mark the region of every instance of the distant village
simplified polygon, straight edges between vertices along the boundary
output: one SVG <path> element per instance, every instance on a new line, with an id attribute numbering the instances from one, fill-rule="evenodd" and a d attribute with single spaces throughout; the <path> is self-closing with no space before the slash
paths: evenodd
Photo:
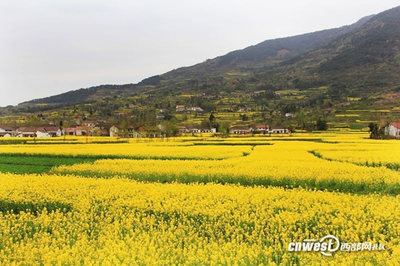
<path id="1" fill-rule="evenodd" d="M 0 125 L 0 137 L 49 137 L 72 136 L 105 136 L 131 138 L 142 138 L 146 137 L 150 138 L 165 137 L 164 131 L 165 131 L 162 125 L 158 125 L 156 129 L 147 130 L 143 125 L 136 128 L 131 125 L 123 127 L 120 125 L 114 125 L 108 126 L 101 123 L 90 121 L 83 121 L 81 125 L 73 127 L 68 127 L 64 128 L 54 125 L 28 126 L 24 126 L 16 128 L 11 126 L 4 125 Z M 271 127 L 267 124 L 260 123 L 256 123 L 250 126 L 242 125 L 236 125 L 229 128 L 229 134 L 235 135 L 274 134 L 289 134 L 292 132 L 288 129 L 283 127 Z M 196 126 L 192 127 L 188 127 L 184 125 L 178 125 L 177 128 L 176 136 L 185 135 L 193 135 L 205 133 L 218 134 L 217 129 L 215 128 Z M 384 127 L 382 130 L 387 137 L 396 138 L 400 138 L 400 123 L 393 122 Z"/>
<path id="2" fill-rule="evenodd" d="M 26 125 L 17 127 L 8 125 L 0 125 L 0 137 L 33 137 L 31 138 L 70 136 L 105 136 L 127 138 L 156 138 L 174 136 L 184 136 L 191 135 L 193 136 L 205 133 L 209 133 L 215 135 L 250 135 L 261 134 L 265 135 L 280 134 L 292 134 L 291 130 L 282 126 L 271 126 L 265 123 L 238 124 L 225 128 L 223 133 L 218 127 L 199 125 L 194 125 L 190 126 L 181 124 L 175 124 L 173 130 L 167 129 L 165 124 L 160 123 L 156 126 L 134 125 L 124 123 L 116 124 L 111 124 L 106 121 L 90 121 L 85 117 L 81 117 L 75 121 L 75 126 L 63 127 L 62 125 L 50 124 L 43 124 L 35 123 L 35 125 Z M 377 124 L 375 131 L 380 133 L 375 135 L 383 136 L 387 138 L 400 138 L 400 123 L 389 123 L 385 126 L 378 129 Z M 205 111 L 200 106 L 188 107 L 184 105 L 177 105 L 175 109 L 176 113 L 184 112 L 189 113 L 201 113 Z M 286 113 L 284 117 L 289 118 L 294 117 L 293 113 Z M 158 116 L 162 116 L 165 110 L 160 108 Z M 157 117 L 158 120 L 164 117 Z M 375 130 L 371 129 L 372 134 Z"/>
<path id="3" fill-rule="evenodd" d="M 53 124 L 41 125 L 40 124 L 15 127 L 7 125 L 0 125 L 0 137 L 49 137 L 72 136 L 104 136 L 128 138 L 149 138 L 166 137 L 167 128 L 161 123 L 156 126 L 152 126 L 146 127 L 145 125 L 137 126 L 125 123 L 115 124 L 110 124 L 105 121 L 91 121 L 84 118 L 80 118 L 75 121 L 76 125 L 71 127 L 64 127 L 60 125 Z M 225 130 L 225 134 L 241 135 L 262 134 L 291 134 L 290 130 L 284 127 L 272 127 L 267 124 L 261 123 L 254 123 L 250 125 L 234 125 Z M 208 133 L 216 135 L 221 134 L 217 127 L 200 125 L 186 126 L 188 125 L 179 124 L 174 126 L 173 136 L 194 135 Z M 204 111 L 201 107 L 197 106 L 192 107 L 188 107 L 184 105 L 178 105 L 174 108 L 176 113 L 203 113 Z M 161 117 L 166 110 L 160 108 L 157 119 L 163 119 Z"/>
<path id="4" fill-rule="evenodd" d="M 49 137 L 72 136 L 99 136 L 122 137 L 130 138 L 155 137 L 165 137 L 163 127 L 161 124 L 157 126 L 158 130 L 148 130 L 143 126 L 136 128 L 130 125 L 123 127 L 119 125 L 106 126 L 97 124 L 96 122 L 88 121 L 83 121 L 82 125 L 73 127 L 63 128 L 53 125 L 31 126 L 25 126 L 16 128 L 9 126 L 0 125 L 0 137 Z M 270 127 L 266 124 L 255 124 L 251 126 L 239 125 L 234 126 L 229 129 L 229 134 L 239 135 L 262 134 L 289 134 L 291 133 L 289 129 L 281 127 Z M 189 127 L 180 124 L 177 128 L 177 135 L 198 134 L 207 133 L 218 134 L 216 128 L 202 127 L 201 126 Z"/>

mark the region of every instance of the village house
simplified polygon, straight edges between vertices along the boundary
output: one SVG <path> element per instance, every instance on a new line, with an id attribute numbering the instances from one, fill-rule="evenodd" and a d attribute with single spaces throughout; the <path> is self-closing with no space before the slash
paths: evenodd
<path id="1" fill-rule="evenodd" d="M 37 132 L 37 137 L 58 137 L 62 135 L 62 131 L 58 127 L 54 126 L 43 126 L 45 127 L 40 127 Z"/>
<path id="2" fill-rule="evenodd" d="M 192 134 L 201 133 L 216 133 L 216 128 L 203 127 L 199 126 L 194 126 L 190 128 L 188 128 L 186 133 L 194 133 Z"/>
<path id="3" fill-rule="evenodd" d="M 63 135 L 67 135 L 74 136 L 76 135 L 76 129 L 75 127 L 72 127 L 68 128 L 63 128 L 62 133 L 63 131 Z"/>
<path id="4" fill-rule="evenodd" d="M 96 125 L 97 124 L 93 121 L 89 121 L 85 120 L 83 122 L 82 120 L 81 126 L 88 127 L 95 127 Z"/>
<path id="5" fill-rule="evenodd" d="M 400 122 L 391 122 L 393 123 L 389 123 L 385 128 L 385 135 L 387 135 L 391 137 L 399 138 L 400 136 Z"/>
<path id="6" fill-rule="evenodd" d="M 90 126 L 78 126 L 74 129 L 76 129 L 76 136 L 91 136 L 93 131 L 94 127 Z"/>
<path id="7" fill-rule="evenodd" d="M 16 136 L 19 137 L 36 137 L 36 133 L 38 128 L 36 127 L 21 127 L 16 130 Z"/>
<path id="8" fill-rule="evenodd" d="M 194 127 L 191 127 L 188 129 L 190 133 L 201 133 L 200 130 L 201 129 L 197 126 L 192 126 Z"/>
<path id="9" fill-rule="evenodd" d="M 200 127 L 197 129 L 201 132 L 199 133 L 216 133 L 216 128 Z"/>
<path id="10" fill-rule="evenodd" d="M 217 133 L 217 129 L 216 128 L 200 127 L 194 127 L 188 130 L 191 132 L 194 133 Z"/>
<path id="11" fill-rule="evenodd" d="M 250 134 L 252 133 L 252 129 L 246 126 L 234 126 L 230 128 L 229 133 L 232 134 Z"/>
<path id="12" fill-rule="evenodd" d="M 96 136 L 109 136 L 109 129 L 99 127 L 95 127 L 93 131 L 93 135 Z"/>
<path id="13" fill-rule="evenodd" d="M 110 127 L 110 137 L 117 137 L 121 136 L 118 134 L 120 134 L 120 130 L 119 126 L 116 126 L 114 125 Z"/>
<path id="14" fill-rule="evenodd" d="M 176 108 L 176 112 L 181 112 L 185 111 L 185 106 L 183 105 L 177 105 Z"/>
<path id="15" fill-rule="evenodd" d="M 252 110 L 251 107 L 239 107 L 238 110 L 238 112 L 248 112 Z"/>
<path id="16" fill-rule="evenodd" d="M 54 137 L 61 136 L 62 132 L 58 127 L 54 126 L 39 126 L 35 127 L 21 127 L 16 130 L 16 136 L 19 137 Z"/>
<path id="17" fill-rule="evenodd" d="M 0 137 L 11 137 L 15 136 L 15 129 L 13 127 L 7 126 L 0 126 Z"/>
<path id="18" fill-rule="evenodd" d="M 257 133 L 267 133 L 269 129 L 269 125 L 267 124 L 262 123 L 258 123 L 254 125 L 254 131 Z"/>
<path id="19" fill-rule="evenodd" d="M 189 133 L 189 130 L 186 126 L 182 125 L 180 126 L 178 126 L 178 133 L 182 134 L 187 133 Z"/>
<path id="20" fill-rule="evenodd" d="M 267 131 L 269 132 L 267 133 L 276 134 L 287 134 L 291 133 L 289 129 L 282 127 L 273 127 Z"/>
<path id="21" fill-rule="evenodd" d="M 126 126 L 124 129 L 123 127 L 114 125 L 115 126 L 110 127 L 109 134 L 112 137 L 118 137 L 135 138 L 142 137 L 143 135 L 143 134 L 136 131 L 135 131 L 133 126 L 132 125 Z"/>
<path id="22" fill-rule="evenodd" d="M 253 93 L 255 96 L 265 93 L 265 90 L 256 90 L 258 91 L 254 91 Z"/>
<path id="23" fill-rule="evenodd" d="M 288 118 L 294 118 L 295 117 L 294 113 L 285 113 L 285 117 Z"/>
<path id="24" fill-rule="evenodd" d="M 189 107 L 188 106 L 187 111 L 200 112 L 204 112 L 204 110 L 202 108 L 197 106 L 198 107 Z"/>
<path id="25" fill-rule="evenodd" d="M 133 126 L 128 126 L 124 128 L 120 126 L 116 125 L 110 127 L 109 134 L 112 137 L 116 137 L 137 138 L 146 138 L 144 137 L 153 138 L 161 137 L 163 136 L 161 132 L 162 127 L 160 126 L 151 129 L 147 129 L 143 126 L 140 126 L 135 130 Z"/>
<path id="26" fill-rule="evenodd" d="M 51 137 L 45 130 L 39 129 L 41 130 L 36 131 L 36 137 L 41 138 L 47 137 Z"/>
<path id="27" fill-rule="evenodd" d="M 165 117 L 165 115 L 161 114 L 156 114 L 156 119 L 161 120 L 159 119 L 164 119 Z"/>
<path id="28" fill-rule="evenodd" d="M 107 122 L 103 120 L 104 121 L 99 120 L 101 121 L 97 121 L 96 126 L 93 130 L 93 135 L 98 136 L 110 136 L 110 128 L 112 125 L 107 123 Z"/>

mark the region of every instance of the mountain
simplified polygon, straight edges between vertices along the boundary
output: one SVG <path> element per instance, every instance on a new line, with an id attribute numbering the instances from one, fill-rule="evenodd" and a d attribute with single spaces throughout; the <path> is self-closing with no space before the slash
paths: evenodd
<path id="1" fill-rule="evenodd" d="M 192 67 L 180 69 L 163 75 L 168 80 L 182 81 L 194 79 L 201 80 L 214 78 L 219 87 L 225 85 L 235 87 L 230 81 L 229 76 L 235 76 L 240 82 L 239 88 L 250 91 L 261 88 L 275 88 L 275 90 L 296 89 L 302 90 L 321 87 L 329 88 L 328 95 L 333 99 L 349 96 L 356 97 L 364 97 L 381 90 L 394 89 L 400 82 L 400 6 L 374 16 L 366 17 L 353 25 L 336 29 L 318 32 L 287 38 L 267 41 L 240 51 L 236 51 L 210 61 Z"/>
<path id="2" fill-rule="evenodd" d="M 168 77 L 175 76 L 168 74 L 188 73 L 193 72 L 192 74 L 196 77 L 209 75 L 211 72 L 220 74 L 229 71 L 250 71 L 262 67 L 272 67 L 282 62 L 290 59 L 296 56 L 325 45 L 342 35 L 346 34 L 358 28 L 374 16 L 369 16 L 361 19 L 357 22 L 351 25 L 333 29 L 319 31 L 290 37 L 268 40 L 253 46 L 248 47 L 244 49 L 231 52 L 225 55 L 188 68 L 182 68 L 177 71 L 171 72 L 166 75 Z"/>
<path id="3" fill-rule="evenodd" d="M 343 35 L 326 45 L 303 54 L 292 59 L 273 69 L 259 72 L 259 79 L 276 79 L 284 76 L 286 80 L 284 84 L 277 82 L 273 83 L 281 88 L 289 84 L 292 88 L 303 89 L 324 86 L 328 87 L 328 97 L 335 99 L 341 96 L 365 97 L 374 93 L 389 90 L 397 90 L 400 83 L 400 6 L 381 13 L 373 17 L 360 27 L 349 33 Z"/>
<path id="4" fill-rule="evenodd" d="M 23 106 L 34 104 L 75 104 L 81 102 L 91 101 L 110 93 L 114 94 L 120 94 L 135 91 L 142 86 L 155 85 L 159 85 L 162 80 L 169 81 L 165 83 L 170 83 L 179 78 L 186 79 L 191 78 L 195 79 L 207 77 L 234 71 L 251 71 L 263 67 L 271 67 L 303 53 L 317 48 L 327 44 L 341 35 L 348 33 L 359 27 L 369 20 L 372 16 L 368 16 L 351 25 L 333 29 L 321 31 L 290 37 L 268 40 L 253 46 L 248 47 L 244 49 L 231 52 L 227 54 L 194 66 L 182 68 L 160 75 L 148 78 L 137 84 L 117 85 L 104 85 L 93 87 L 86 89 L 80 89 L 57 95 L 22 103 Z"/>

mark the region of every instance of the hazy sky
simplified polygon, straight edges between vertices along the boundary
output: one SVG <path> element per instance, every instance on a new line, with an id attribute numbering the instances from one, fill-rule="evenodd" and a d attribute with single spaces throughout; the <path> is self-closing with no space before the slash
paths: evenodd
<path id="1" fill-rule="evenodd" d="M 72 90 L 104 84 L 117 84 L 136 83 L 150 76 L 164 73 L 183 66 L 188 66 L 270 39 L 289 36 L 352 24 L 362 17 L 380 12 L 399 5 L 398 0 L 373 1 L 367 0 L 338 0 L 332 1 L 310 0 L 282 0 L 278 1 L 258 0 L 201 0 L 106 0 L 0 0 L 0 106 L 13 105 L 24 101 L 53 95 Z"/>

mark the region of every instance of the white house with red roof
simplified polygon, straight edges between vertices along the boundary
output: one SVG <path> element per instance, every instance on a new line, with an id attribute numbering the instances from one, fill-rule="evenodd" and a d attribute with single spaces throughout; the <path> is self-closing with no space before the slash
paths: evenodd
<path id="1" fill-rule="evenodd" d="M 252 132 L 252 128 L 247 127 L 249 126 L 244 126 L 238 125 L 236 126 L 234 126 L 230 128 L 229 133 L 232 134 L 251 134 Z"/>
<path id="2" fill-rule="evenodd" d="M 400 136 L 400 122 L 391 122 L 393 123 L 389 123 L 387 127 L 385 129 L 385 134 L 390 136 L 393 137 L 399 138 Z"/>
<path id="3" fill-rule="evenodd" d="M 62 135 L 61 131 L 58 127 L 54 126 L 39 126 L 35 127 L 21 127 L 16 130 L 16 136 L 19 137 L 57 137 Z"/>
<path id="4" fill-rule="evenodd" d="M 19 137 L 36 137 L 36 134 L 38 127 L 19 127 L 16 131 L 16 136 Z"/>
<path id="5" fill-rule="evenodd" d="M 177 105 L 176 108 L 176 112 L 184 112 L 185 110 L 185 106 L 183 105 Z"/>
<path id="6" fill-rule="evenodd" d="M 15 135 L 15 129 L 13 127 L 7 126 L 0 126 L 0 137 L 10 137 Z"/>
<path id="7" fill-rule="evenodd" d="M 90 126 L 77 126 L 76 128 L 75 135 L 78 136 L 84 136 L 88 135 L 91 136 L 93 131 L 94 127 Z"/>
<path id="8" fill-rule="evenodd" d="M 270 127 L 268 124 L 262 123 L 258 123 L 254 125 L 254 128 L 255 132 L 260 133 L 264 133 L 268 132 L 268 131 Z"/>
<path id="9" fill-rule="evenodd" d="M 184 125 L 180 125 L 179 127 L 178 125 L 178 132 L 182 134 L 183 133 L 189 133 L 189 129 L 185 126 Z"/>

